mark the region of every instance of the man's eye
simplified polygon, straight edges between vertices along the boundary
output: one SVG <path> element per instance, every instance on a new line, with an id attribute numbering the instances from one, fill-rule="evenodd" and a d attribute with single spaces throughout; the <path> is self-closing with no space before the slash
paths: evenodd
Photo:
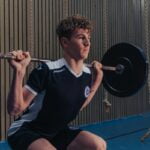
<path id="1" fill-rule="evenodd" d="M 79 39 L 84 39 L 84 37 L 80 36 Z"/>

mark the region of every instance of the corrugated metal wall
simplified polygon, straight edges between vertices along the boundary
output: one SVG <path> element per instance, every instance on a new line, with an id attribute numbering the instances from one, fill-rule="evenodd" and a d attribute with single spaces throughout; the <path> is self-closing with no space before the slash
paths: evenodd
<path id="1" fill-rule="evenodd" d="M 95 26 L 92 38 L 92 46 L 90 56 L 87 62 L 90 62 L 95 59 L 100 60 L 108 48 L 113 44 L 124 41 L 133 43 L 144 49 L 149 61 L 149 51 L 150 45 L 149 41 L 150 37 L 150 0 L 0 0 L 0 52 L 5 53 L 9 52 L 12 49 L 18 49 L 29 50 L 32 56 L 44 58 L 55 59 L 62 57 L 62 50 L 60 47 L 55 33 L 56 25 L 61 19 L 69 15 L 76 14 L 80 14 L 85 16 L 92 20 L 93 20 Z M 84 110 L 79 115 L 76 120 L 71 123 L 75 125 L 90 123 L 119 118 L 124 116 L 142 113 L 150 110 L 149 97 L 149 85 L 148 83 L 135 95 L 128 98 L 117 98 L 111 95 L 104 90 L 102 85 L 91 104 Z M 13 118 L 8 116 L 6 108 L 6 100 L 12 76 L 12 71 L 7 62 L 1 59 L 0 64 L 0 138 L 3 139 L 6 137 L 6 131 Z M 105 112 L 105 108 L 102 102 L 105 98 L 110 101 L 112 105 L 109 113 Z M 31 63 L 28 69 L 27 77 L 32 68 L 37 64 Z"/>

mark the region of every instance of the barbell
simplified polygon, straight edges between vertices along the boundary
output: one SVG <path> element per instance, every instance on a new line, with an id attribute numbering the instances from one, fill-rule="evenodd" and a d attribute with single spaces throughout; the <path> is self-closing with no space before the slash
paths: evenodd
<path id="1" fill-rule="evenodd" d="M 146 57 L 143 50 L 140 48 L 132 44 L 128 43 L 120 43 L 111 47 L 108 50 L 104 55 L 101 62 L 103 65 L 110 66 L 116 66 L 120 65 L 120 70 L 122 70 L 118 72 L 116 71 L 105 71 L 104 69 L 104 74 L 103 83 L 104 87 L 113 95 L 120 97 L 125 97 L 130 96 L 134 94 L 141 89 L 146 82 L 148 75 L 148 63 L 146 59 Z"/>
<path id="2" fill-rule="evenodd" d="M 104 73 L 103 81 L 103 85 L 106 90 L 111 94 L 115 96 L 121 97 L 125 97 L 130 96 L 134 94 L 139 90 L 140 90 L 145 83 L 147 79 L 148 75 L 148 63 L 145 56 L 144 51 L 140 48 L 132 44 L 123 42 L 124 43 L 119 43 L 109 48 L 102 58 L 101 63 L 103 64 L 102 68 Z M 0 54 L 0 59 L 16 59 L 14 56 L 5 54 Z M 50 60 L 45 59 L 31 58 L 31 62 L 32 61 L 46 62 Z M 93 67 L 89 64 L 87 64 L 88 67 Z"/>

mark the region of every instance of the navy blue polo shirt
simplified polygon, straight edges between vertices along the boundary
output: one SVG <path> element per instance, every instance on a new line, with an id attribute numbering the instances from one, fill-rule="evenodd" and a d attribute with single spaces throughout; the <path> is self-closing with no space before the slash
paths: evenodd
<path id="1" fill-rule="evenodd" d="M 25 124 L 28 124 L 35 129 L 41 130 L 43 132 L 48 133 L 54 133 L 62 129 L 71 121 L 76 117 L 80 110 L 80 109 L 88 96 L 90 92 L 92 78 L 90 69 L 84 65 L 82 71 L 79 75 L 76 75 L 66 62 L 64 58 L 54 61 L 49 61 L 40 65 L 32 71 L 25 87 L 26 88 L 36 95 L 34 99 L 30 105 L 22 115 L 13 123 L 8 131 L 8 135 L 11 135 L 16 132 L 19 128 Z"/>

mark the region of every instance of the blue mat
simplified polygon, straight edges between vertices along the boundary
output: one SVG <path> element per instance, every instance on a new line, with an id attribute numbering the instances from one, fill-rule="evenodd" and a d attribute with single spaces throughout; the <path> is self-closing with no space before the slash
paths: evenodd
<path id="1" fill-rule="evenodd" d="M 0 150 L 11 150 L 10 146 L 8 145 L 7 141 L 0 141 Z"/>
<path id="2" fill-rule="evenodd" d="M 107 143 L 107 150 L 150 150 L 150 138 L 145 139 L 144 142 L 141 142 L 141 137 L 147 132 L 150 127 L 150 113 L 145 113 L 147 114 L 143 114 L 132 116 L 127 117 L 116 120 L 106 121 L 105 122 L 92 124 L 81 126 L 82 129 L 92 132 L 105 139 Z M 7 142 L 8 141 L 0 141 L 0 150 L 11 150 Z"/>
<path id="3" fill-rule="evenodd" d="M 145 139 L 144 142 L 141 142 L 141 138 L 148 130 L 149 127 L 150 129 L 150 113 L 146 113 L 146 114 L 137 115 L 119 119 L 118 120 L 106 121 L 101 123 L 97 123 L 95 124 L 82 126 L 82 129 L 92 132 L 102 137 L 106 140 L 108 148 L 108 150 L 150 150 L 150 138 Z"/>
<path id="4" fill-rule="evenodd" d="M 145 141 L 143 142 L 140 141 L 141 136 L 142 136 L 148 131 L 146 130 L 141 130 L 143 131 L 134 132 L 136 133 L 129 134 L 122 136 L 114 138 L 110 140 L 107 140 L 108 146 L 108 150 L 150 150 L 150 138 L 145 139 Z"/>

